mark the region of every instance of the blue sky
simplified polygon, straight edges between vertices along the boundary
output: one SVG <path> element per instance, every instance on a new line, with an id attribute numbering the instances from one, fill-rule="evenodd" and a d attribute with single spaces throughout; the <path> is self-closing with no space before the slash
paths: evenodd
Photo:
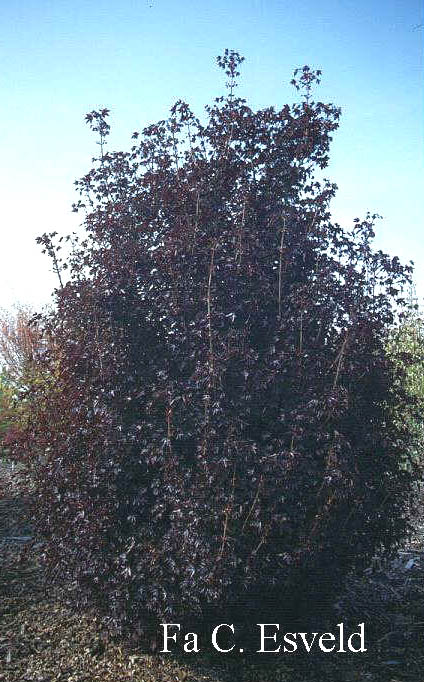
<path id="1" fill-rule="evenodd" d="M 103 106 L 111 109 L 110 149 L 127 149 L 132 132 L 167 116 L 171 104 L 181 97 L 200 115 L 213 97 L 223 93 L 223 79 L 214 59 L 228 47 L 245 55 L 239 92 L 253 108 L 284 105 L 297 97 L 289 83 L 294 68 L 307 64 L 324 72 L 318 98 L 342 106 L 341 126 L 335 136 L 327 175 L 340 186 L 332 207 L 335 220 L 350 226 L 353 217 L 362 217 L 368 210 L 385 216 L 378 224 L 377 246 L 405 261 L 415 260 L 417 292 L 424 299 L 423 178 L 423 125 L 422 4 L 419 0 L 233 0 L 179 0 L 44 0 L 0 0 L 0 120 L 1 140 L 0 179 L 2 206 L 0 306 L 8 306 L 18 301 L 38 306 L 46 302 L 55 283 L 48 259 L 41 254 L 34 237 L 45 231 L 67 232 L 76 228 L 80 218 L 71 213 L 71 204 L 77 198 L 72 182 L 91 168 L 91 157 L 97 153 L 96 141 L 83 121 L 86 112 Z"/>

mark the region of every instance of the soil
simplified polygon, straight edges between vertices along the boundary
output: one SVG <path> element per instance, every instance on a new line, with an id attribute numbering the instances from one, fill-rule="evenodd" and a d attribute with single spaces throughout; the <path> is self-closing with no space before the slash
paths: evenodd
<path id="1" fill-rule="evenodd" d="M 297 682 L 352 682 L 356 681 L 385 682 L 424 682 L 424 523 L 422 511 L 417 511 L 417 529 L 415 535 L 391 561 L 381 565 L 377 563 L 360 575 L 350 575 L 344 593 L 334 605 L 332 617 L 333 628 L 340 621 L 356 630 L 359 622 L 365 622 L 367 653 L 310 655 L 299 659 L 276 656 L 269 660 L 257 662 L 241 657 L 229 659 L 223 655 L 212 658 L 199 654 L 184 659 L 168 654 L 146 654 L 137 646 L 118 639 L 105 638 L 101 618 L 92 607 L 76 613 L 70 598 L 71 585 L 62 584 L 53 587 L 48 583 L 42 562 L 43 543 L 33 536 L 27 513 L 28 501 L 16 481 L 10 466 L 0 462 L 0 682 L 155 682 L 231 682 L 242 681 Z"/>

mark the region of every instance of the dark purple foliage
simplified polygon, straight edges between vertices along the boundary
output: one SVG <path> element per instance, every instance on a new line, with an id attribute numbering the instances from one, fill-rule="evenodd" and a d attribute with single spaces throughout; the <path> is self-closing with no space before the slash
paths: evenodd
<path id="1" fill-rule="evenodd" d="M 351 232 L 330 221 L 329 204 L 337 186 L 319 178 L 328 161 L 329 145 L 341 112 L 336 106 L 312 101 L 312 89 L 321 74 L 306 67 L 295 73 L 293 84 L 302 94 L 300 103 L 255 111 L 234 94 L 241 57 L 228 49 L 217 61 L 228 77 L 228 96 L 216 98 L 203 125 L 182 100 L 174 104 L 169 118 L 134 134 L 130 152 L 107 152 L 108 110 L 93 111 L 85 118 L 100 136 L 101 154 L 93 169 L 76 184 L 81 196 L 75 210 L 85 209 L 86 240 L 76 240 L 67 263 L 69 281 L 56 291 L 57 310 L 42 322 L 54 341 L 45 359 L 53 377 L 48 385 L 34 384 L 29 395 L 34 405 L 31 421 L 15 443 L 21 458 L 31 464 L 39 453 L 45 457 L 32 468 L 37 494 L 35 520 L 46 539 L 46 561 L 55 572 L 77 578 L 81 596 L 86 589 L 102 598 L 117 625 L 180 622 L 233 608 L 241 620 L 257 608 L 263 617 L 270 603 L 275 623 L 279 608 L 295 609 L 339 585 L 346 572 L 382 547 L 391 548 L 408 530 L 407 509 L 416 470 L 407 455 L 413 438 L 397 415 L 410 407 L 395 378 L 398 371 L 385 353 L 385 342 L 402 289 L 410 280 L 411 267 L 372 249 L 374 216 L 355 222 Z M 51 234 L 39 240 L 62 268 Z"/>

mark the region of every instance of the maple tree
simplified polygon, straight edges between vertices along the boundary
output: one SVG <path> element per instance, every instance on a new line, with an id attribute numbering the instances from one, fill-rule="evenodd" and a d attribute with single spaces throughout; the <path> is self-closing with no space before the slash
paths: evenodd
<path id="1" fill-rule="evenodd" d="M 84 212 L 85 238 L 75 238 L 56 296 L 56 309 L 41 322 L 54 341 L 44 361 L 55 367 L 49 387 L 34 384 L 28 391 L 34 407 L 30 422 L 14 436 L 16 456 L 30 464 L 34 449 L 45 454 L 44 464 L 30 470 L 38 495 L 33 517 L 46 540 L 46 561 L 56 574 L 71 575 L 78 581 L 78 598 L 95 595 L 117 626 L 211 618 L 227 612 L 240 622 L 281 609 L 293 612 L 319 604 L 323 593 L 335 590 L 348 570 L 366 561 L 378 548 L 391 549 L 408 530 L 408 506 L 419 464 L 403 465 L 414 436 L 393 411 L 415 409 L 398 378 L 405 371 L 386 354 L 387 336 L 413 268 L 373 248 L 375 216 L 370 215 L 347 230 L 332 221 L 329 206 L 337 186 L 320 177 L 328 163 L 331 138 L 339 123 L 340 109 L 312 98 L 321 74 L 306 67 L 296 71 L 292 83 L 301 96 L 296 104 L 253 110 L 235 94 L 242 57 L 228 49 L 217 61 L 227 76 L 227 95 L 215 99 L 203 124 L 182 100 L 173 105 L 169 118 L 135 133 L 130 151 L 108 152 L 109 110 L 89 112 L 87 122 L 99 136 L 100 154 L 91 171 L 75 183 L 81 196 L 73 209 Z M 39 240 L 62 275 L 56 234 L 45 234 Z"/>

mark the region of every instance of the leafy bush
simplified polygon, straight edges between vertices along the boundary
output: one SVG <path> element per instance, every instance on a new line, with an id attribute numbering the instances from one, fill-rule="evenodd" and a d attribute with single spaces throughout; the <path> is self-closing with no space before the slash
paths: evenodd
<path id="1" fill-rule="evenodd" d="M 5 433 L 7 432 L 11 424 L 10 411 L 11 399 L 12 399 L 10 387 L 8 385 L 7 380 L 4 375 L 0 375 L 0 444 L 1 444 Z M 5 453 L 3 447 L 0 445 L 0 457 L 4 457 Z"/>
<path id="2" fill-rule="evenodd" d="M 12 425 L 16 425 L 23 417 L 24 411 L 24 402 L 18 403 L 16 399 L 19 392 L 29 386 L 29 374 L 34 379 L 35 366 L 41 343 L 40 335 L 35 327 L 31 325 L 32 312 L 28 306 L 16 306 L 13 311 L 0 311 L 0 318 L 0 441 L 2 445 L 1 452 L 5 455 L 7 450 L 4 446 L 4 439 Z"/>
<path id="3" fill-rule="evenodd" d="M 29 306 L 18 305 L 9 311 L 0 311 L 0 361 L 1 365 L 0 382 L 0 439 L 4 452 L 9 452 L 8 443 L 14 438 L 14 434 L 20 430 L 25 430 L 31 421 L 34 405 L 30 395 L 39 384 L 44 390 L 48 388 L 52 368 L 51 364 L 47 367 L 42 359 L 51 340 L 44 336 L 41 329 L 37 323 L 37 317 Z"/>
<path id="4" fill-rule="evenodd" d="M 81 196 L 74 210 L 85 210 L 86 238 L 73 238 L 71 255 L 61 263 L 55 232 L 39 239 L 60 273 L 66 267 L 70 278 L 56 292 L 56 310 L 44 318 L 45 333 L 55 340 L 44 359 L 54 369 L 49 387 L 33 383 L 26 394 L 34 406 L 29 425 L 15 437 L 15 452 L 28 462 L 35 448 L 46 458 L 32 474 L 38 496 L 33 516 L 46 538 L 46 560 L 55 575 L 72 575 L 79 585 L 78 598 L 96 594 L 117 625 L 136 624 L 141 630 L 151 623 L 211 618 L 229 613 L 233 621 L 296 612 L 321 604 L 322 595 L 336 589 L 348 569 L 368 559 L 378 548 L 392 548 L 408 530 L 407 508 L 418 463 L 406 470 L 401 461 L 414 439 L 406 423 L 394 418 L 394 409 L 408 413 L 414 407 L 400 380 L 404 372 L 386 352 L 388 333 L 412 268 L 372 248 L 374 216 L 355 221 L 350 232 L 330 220 L 329 203 L 337 188 L 327 180 L 318 180 L 327 164 L 331 135 L 338 128 L 339 108 L 312 99 L 312 88 L 321 74 L 306 67 L 296 72 L 292 84 L 303 94 L 299 103 L 255 111 L 234 94 L 241 57 L 228 49 L 217 61 L 228 77 L 228 94 L 207 107 L 207 123 L 201 123 L 181 100 L 172 107 L 170 118 L 133 134 L 134 143 L 129 152 L 107 152 L 108 109 L 88 113 L 87 121 L 100 138 L 101 155 L 90 172 L 76 183 Z"/>
<path id="5" fill-rule="evenodd" d="M 415 410 L 406 417 L 400 409 L 399 420 L 406 418 L 411 429 L 416 434 L 417 442 L 421 445 L 413 450 L 413 456 L 419 459 L 422 455 L 422 443 L 424 443 L 424 327 L 423 320 L 417 309 L 412 308 L 405 315 L 401 323 L 394 329 L 389 338 L 387 350 L 393 360 L 403 371 L 402 381 L 405 390 L 416 402 Z"/>
<path id="6" fill-rule="evenodd" d="M 3 368 L 3 374 L 8 377 L 9 383 L 16 385 L 21 384 L 25 385 L 26 375 L 32 372 L 44 345 L 40 331 L 35 323 L 35 314 L 29 306 L 18 305 L 11 311 L 0 311 L 0 362 Z"/>

